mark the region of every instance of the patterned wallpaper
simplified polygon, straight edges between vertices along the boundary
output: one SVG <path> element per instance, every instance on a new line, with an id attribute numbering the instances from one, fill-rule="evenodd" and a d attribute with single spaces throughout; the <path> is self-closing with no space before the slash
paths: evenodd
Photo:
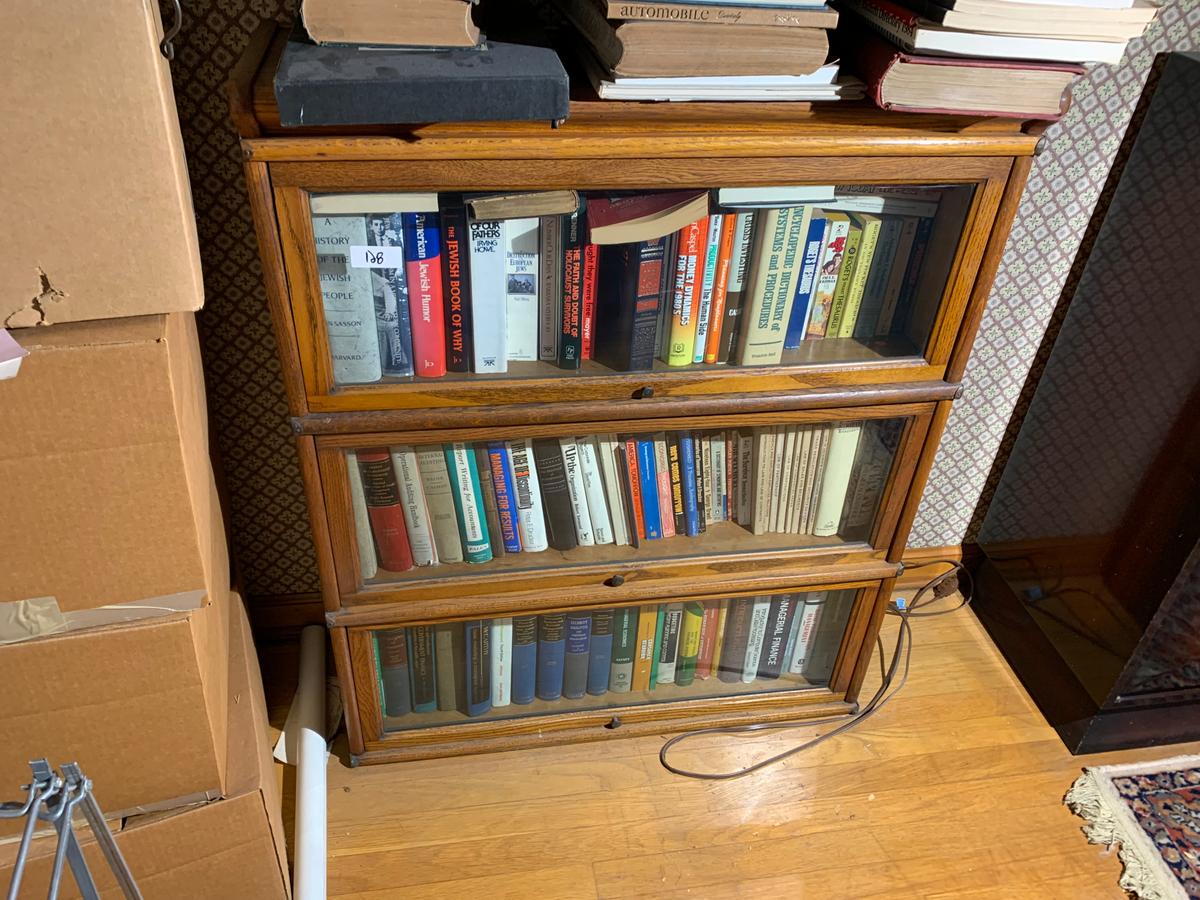
<path id="1" fill-rule="evenodd" d="M 1042 345 L 1112 165 L 1157 53 L 1200 48 L 1200 0 L 1169 0 L 1143 38 L 1131 43 L 1120 66 L 1097 66 L 1073 89 L 1073 103 L 1066 116 L 1047 130 L 1045 151 L 1036 159 L 991 294 L 964 381 L 964 392 L 951 414 L 910 539 L 913 547 L 947 546 L 973 540 L 999 476 L 1049 348 Z"/>
<path id="2" fill-rule="evenodd" d="M 184 20 L 172 69 L 197 214 L 207 299 L 200 321 L 213 430 L 224 474 L 234 555 L 249 596 L 312 592 L 319 588 L 297 462 L 286 420 L 286 407 L 245 192 L 236 135 L 228 122 L 222 86 L 260 21 L 288 17 L 296 0 L 184 0 Z M 1071 112 L 1049 132 L 1049 150 L 1039 157 L 998 277 L 966 378 L 966 391 L 950 421 L 912 536 L 914 546 L 954 545 L 974 533 L 980 497 L 990 496 L 993 462 L 1005 452 L 1006 432 L 1038 354 L 1038 349 L 1153 58 L 1161 50 L 1200 47 L 1200 0 L 1169 0 L 1149 35 L 1132 45 L 1121 67 L 1098 67 L 1078 88 Z"/>

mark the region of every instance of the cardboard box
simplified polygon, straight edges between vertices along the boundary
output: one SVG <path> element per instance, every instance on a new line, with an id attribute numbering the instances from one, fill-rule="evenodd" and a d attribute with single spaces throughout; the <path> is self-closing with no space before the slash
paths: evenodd
<path id="1" fill-rule="evenodd" d="M 126 814 L 171 807 L 224 795 L 230 787 L 227 758 L 230 681 L 230 596 L 228 592 L 202 608 L 117 625 L 43 637 L 0 647 L 0 719 L 5 739 L 0 740 L 0 799 L 13 799 L 29 778 L 28 760 L 45 757 L 55 764 L 78 761 L 93 782 L 96 795 L 105 813 Z M 16 833 L 14 820 L 0 820 L 0 836 Z"/>
<path id="2" fill-rule="evenodd" d="M 10 227 L 0 245 L 0 327 L 21 328 L 37 325 L 198 309 L 204 297 L 189 181 L 168 65 L 158 46 L 163 33 L 156 2 L 46 3 L 35 0 L 13 0 L 0 4 L 0 33 L 5 36 L 4 62 L 0 64 L 0 117 L 10 138 L 0 143 L 0 206 Z"/>
<path id="3" fill-rule="evenodd" d="M 210 458 L 204 386 L 194 314 L 174 314 L 56 326 L 23 332 L 29 354 L 17 378 L 0 382 L 0 605 L 49 596 L 66 612 L 178 595 L 229 591 L 228 551 Z"/>
<path id="4" fill-rule="evenodd" d="M 115 838 L 145 900 L 187 897 L 197 900 L 268 900 L 288 897 L 290 888 L 279 792 L 269 746 L 266 708 L 257 661 L 241 601 L 234 597 L 230 634 L 231 654 L 228 735 L 229 785 L 226 797 L 203 805 L 126 819 Z M 30 896 L 45 896 L 54 846 L 53 836 L 35 840 L 21 887 Z M 78 823 L 85 855 L 102 897 L 116 892 L 115 881 L 85 826 Z M 0 884 L 8 884 L 16 844 L 0 847 Z M 79 897 L 69 873 L 64 875 L 61 898 Z M 152 753 L 145 764 L 154 765 Z"/>

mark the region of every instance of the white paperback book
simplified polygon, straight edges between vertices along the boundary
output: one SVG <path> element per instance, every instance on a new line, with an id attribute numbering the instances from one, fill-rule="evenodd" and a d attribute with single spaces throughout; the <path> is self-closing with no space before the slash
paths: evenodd
<path id="1" fill-rule="evenodd" d="M 781 503 L 781 494 L 784 490 L 783 477 L 787 431 L 786 426 L 773 426 L 773 448 L 770 505 L 767 531 L 773 533 L 778 531 Z"/>
<path id="2" fill-rule="evenodd" d="M 539 218 L 505 219 L 504 230 L 506 257 L 505 288 L 506 296 L 506 354 L 509 361 L 536 361 L 539 357 L 539 337 L 538 324 L 539 302 L 539 251 L 540 237 Z"/>
<path id="3" fill-rule="evenodd" d="M 371 383 L 381 380 L 382 369 L 370 268 L 351 267 L 349 247 L 368 243 L 366 218 L 361 215 L 313 215 L 312 222 L 324 314 L 328 334 L 334 381 L 339 384 Z"/>
<path id="4" fill-rule="evenodd" d="M 771 602 L 769 597 L 754 597 L 747 640 L 742 676 L 742 683 L 751 683 L 756 679 L 762 652 L 763 644 L 766 633 Z"/>
<path id="5" fill-rule="evenodd" d="M 629 529 L 621 489 L 620 475 L 617 466 L 617 441 L 615 435 L 601 435 L 596 438 L 596 451 L 600 467 L 613 535 L 614 543 L 619 546 L 626 546 L 630 544 Z"/>
<path id="6" fill-rule="evenodd" d="M 414 564 L 419 567 L 435 565 L 439 562 L 417 457 L 412 447 L 400 446 L 391 448 L 392 462 L 400 491 L 404 518 Z"/>
<path id="7" fill-rule="evenodd" d="M 352 507 L 354 516 L 356 540 L 360 565 L 360 576 L 364 581 L 372 578 L 378 573 L 378 563 L 372 535 L 361 475 L 357 462 L 357 454 L 350 450 L 346 462 L 349 476 Z"/>
<path id="8" fill-rule="evenodd" d="M 763 427 L 755 430 L 753 437 L 752 467 L 753 473 L 753 493 L 749 513 L 752 534 L 763 534 L 769 532 L 771 517 L 771 495 L 774 461 L 775 434 L 771 427 Z"/>
<path id="9" fill-rule="evenodd" d="M 447 563 L 463 562 L 463 556 L 453 498 L 453 490 L 443 452 L 439 446 L 434 448 L 418 450 L 416 454 L 424 493 L 430 516 L 430 522 L 439 561 Z"/>
<path id="10" fill-rule="evenodd" d="M 577 444 L 574 437 L 559 438 L 560 448 L 565 470 L 567 484 L 576 531 L 576 536 L 580 546 L 593 546 L 595 542 L 588 506 L 586 492 Z"/>
<path id="11" fill-rule="evenodd" d="M 594 542 L 598 545 L 614 543 L 614 536 L 607 503 L 605 487 L 599 462 L 596 437 L 580 438 L 576 443 L 578 451 L 589 515 L 592 526 Z"/>
<path id="12" fill-rule="evenodd" d="M 524 439 L 505 442 L 512 468 L 523 552 L 540 552 L 549 548 L 541 502 L 539 482 L 530 439 Z"/>
<path id="13" fill-rule="evenodd" d="M 795 444 L 797 436 L 797 429 L 793 426 L 783 426 L 784 437 L 782 463 L 780 478 L 775 491 L 779 498 L 778 517 L 773 523 L 773 531 L 780 533 L 786 532 L 791 509 L 790 503 L 793 497 L 793 477 Z"/>
<path id="14" fill-rule="evenodd" d="M 787 671 L 792 674 L 802 675 L 812 650 L 814 636 L 823 610 L 827 592 L 817 591 L 804 595 L 804 603 L 794 616 L 794 625 L 795 638 L 787 664 Z"/>
<path id="15" fill-rule="evenodd" d="M 667 604 L 664 611 L 663 639 L 658 662 L 656 683 L 661 684 L 674 683 L 675 679 L 679 648 L 682 638 L 682 626 L 683 606 L 682 602 Z M 674 643 L 668 643 L 668 636 L 672 632 L 674 636 Z"/>
<path id="16" fill-rule="evenodd" d="M 491 692 L 492 708 L 511 705 L 512 662 L 513 652 L 513 626 L 511 617 L 503 617 L 490 620 L 490 627 Z"/>
<path id="17" fill-rule="evenodd" d="M 834 426 L 829 441 L 829 447 L 820 490 L 813 530 L 814 536 L 832 536 L 837 534 L 851 474 L 862 429 L 861 423 L 848 423 Z"/>
<path id="18" fill-rule="evenodd" d="M 668 449 L 666 436 L 664 432 L 659 432 L 654 435 L 653 441 L 657 483 L 657 490 L 660 518 L 660 528 L 664 538 L 676 536 Z"/>
<path id="19" fill-rule="evenodd" d="M 501 220 L 473 221 L 469 223 L 470 243 L 470 290 L 472 314 L 472 331 L 474 371 L 480 374 L 507 372 L 507 300 L 505 290 L 505 222 Z"/>
<path id="20" fill-rule="evenodd" d="M 789 533 L 801 534 L 803 526 L 808 494 L 806 490 L 808 483 L 808 466 L 812 443 L 812 434 L 813 430 L 811 426 L 802 426 L 797 443 L 793 477 L 795 492 L 791 519 L 788 526 Z"/>
<path id="21" fill-rule="evenodd" d="M 737 496 L 737 522 L 743 525 L 752 524 L 752 504 L 754 480 L 753 481 L 754 468 L 753 464 L 754 440 L 752 433 L 740 430 L 737 434 L 739 469 L 736 486 Z"/>

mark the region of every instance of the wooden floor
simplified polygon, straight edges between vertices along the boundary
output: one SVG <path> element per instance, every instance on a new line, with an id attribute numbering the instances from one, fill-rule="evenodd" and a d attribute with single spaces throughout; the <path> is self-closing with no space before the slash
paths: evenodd
<path id="1" fill-rule="evenodd" d="M 647 738 L 454 759 L 352 769 L 335 757 L 328 772 L 329 896 L 346 898 L 619 898 L 936 898 L 1121 898 L 1117 855 L 1087 843 L 1061 798 L 1084 764 L 1147 759 L 1200 750 L 1193 745 L 1072 758 L 1040 716 L 969 611 L 916 622 L 912 676 L 900 696 L 862 727 L 761 773 L 730 782 L 702 782 L 670 775 L 658 763 L 659 738 Z M 675 759 L 697 768 L 732 768 L 792 744 L 793 737 L 701 739 Z"/>

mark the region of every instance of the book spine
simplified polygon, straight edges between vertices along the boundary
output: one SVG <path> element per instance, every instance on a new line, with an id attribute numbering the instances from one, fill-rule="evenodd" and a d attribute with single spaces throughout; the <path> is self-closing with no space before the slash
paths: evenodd
<path id="1" fill-rule="evenodd" d="M 704 437 L 696 433 L 693 437 L 693 449 L 694 471 L 696 486 L 695 494 L 697 507 L 697 524 L 699 533 L 705 533 L 709 521 L 708 504 L 709 487 L 706 480 L 707 456 L 704 447 Z"/>
<path id="2" fill-rule="evenodd" d="M 660 288 L 659 316 L 656 325 L 656 355 L 664 361 L 669 357 L 674 291 L 677 278 L 677 269 L 681 232 L 676 231 L 670 233 L 665 239 L 665 247 Z"/>
<path id="3" fill-rule="evenodd" d="M 533 439 L 533 462 L 536 466 L 549 547 L 562 551 L 570 550 L 578 546 L 576 527 L 567 474 L 558 439 Z"/>
<path id="4" fill-rule="evenodd" d="M 485 519 L 475 454 L 467 444 L 455 443 L 444 447 L 447 468 L 453 479 L 453 498 L 465 560 L 469 563 L 483 563 L 492 560 L 490 537 Z"/>
<path id="5" fill-rule="evenodd" d="M 649 690 L 655 690 L 658 683 L 658 673 L 663 642 L 666 609 L 666 605 L 657 605 L 655 609 L 656 615 L 651 662 L 649 685 Z"/>
<path id="6" fill-rule="evenodd" d="M 787 664 L 787 671 L 794 675 L 803 675 L 808 663 L 813 645 L 813 639 L 827 599 L 827 592 L 822 591 L 805 594 L 803 608 L 795 619 L 793 626 L 796 636 L 792 652 Z"/>
<path id="7" fill-rule="evenodd" d="M 453 495 L 454 491 L 447 467 L 444 452 L 438 448 L 423 448 L 416 452 L 423 491 L 429 512 L 435 547 L 439 562 L 446 563 L 462 562 L 463 558 Z"/>
<path id="8" fill-rule="evenodd" d="M 705 217 L 681 229 L 676 264 L 676 277 L 672 300 L 669 350 L 666 361 L 670 366 L 685 366 L 693 362 L 699 301 L 709 217 Z"/>
<path id="9" fill-rule="evenodd" d="M 883 294 L 879 315 L 873 332 L 875 337 L 885 338 L 889 335 L 911 254 L 918 225 L 921 220 L 916 217 L 907 216 L 901 218 L 896 245 Z"/>
<path id="10" fill-rule="evenodd" d="M 536 361 L 539 357 L 539 332 L 538 325 L 539 297 L 538 288 L 540 236 L 538 218 L 507 219 L 504 223 L 505 247 L 506 343 L 507 359 L 511 361 Z"/>
<path id="11" fill-rule="evenodd" d="M 540 246 L 539 266 L 540 274 L 539 297 L 539 360 L 556 363 L 558 354 L 559 324 L 561 320 L 561 280 L 562 249 L 560 238 L 560 216 L 542 216 L 540 223 Z"/>
<path id="12" fill-rule="evenodd" d="M 687 534 L 687 523 L 682 476 L 682 469 L 680 445 L 681 437 L 679 433 L 673 432 L 668 435 L 668 462 L 670 485 L 670 507 L 672 511 L 674 534 L 679 535 Z"/>
<path id="13" fill-rule="evenodd" d="M 594 612 L 591 617 L 591 640 L 587 673 L 587 693 L 593 695 L 604 695 L 608 690 L 612 661 L 614 637 L 613 636 L 614 614 L 612 610 Z"/>
<path id="14" fill-rule="evenodd" d="M 725 518 L 730 521 L 736 521 L 735 509 L 736 503 L 736 489 L 737 483 L 734 471 L 738 442 L 736 431 L 727 430 L 724 434 L 725 448 L 725 475 L 726 479 L 725 498 Z"/>
<path id="15" fill-rule="evenodd" d="M 754 439 L 752 434 L 747 432 L 738 432 L 738 455 L 740 462 L 738 493 L 738 523 L 745 525 L 752 522 L 753 497 L 754 493 Z"/>
<path id="16" fill-rule="evenodd" d="M 624 441 L 623 453 L 624 461 L 623 473 L 627 489 L 628 506 L 633 527 L 632 533 L 636 543 L 646 539 L 646 528 L 637 445 L 637 439 L 627 437 Z"/>
<path id="17" fill-rule="evenodd" d="M 855 217 L 860 226 L 862 234 L 854 263 L 853 272 L 847 295 L 837 336 L 843 338 L 853 337 L 860 314 L 878 243 L 882 222 L 877 216 L 864 215 Z"/>
<path id="18" fill-rule="evenodd" d="M 320 287 L 334 380 L 338 384 L 369 383 L 379 381 L 382 376 L 382 363 L 377 329 L 375 323 L 376 310 L 370 269 L 351 266 L 350 247 L 367 244 L 367 227 L 365 216 L 329 216 L 313 215 L 312 221 Z"/>
<path id="19" fill-rule="evenodd" d="M 361 473 L 358 466 L 357 455 L 354 451 L 348 451 L 346 457 L 356 542 L 359 564 L 360 579 L 365 582 L 375 577 L 379 568 L 365 496 Z"/>
<path id="20" fill-rule="evenodd" d="M 483 619 L 464 622 L 464 640 L 466 648 L 465 688 L 467 692 L 466 711 L 468 716 L 480 716 L 490 711 L 492 702 L 490 679 L 491 671 L 491 650 L 490 629 Z"/>
<path id="21" fill-rule="evenodd" d="M 767 618 L 767 623 L 762 652 L 758 667 L 758 678 L 769 679 L 778 679 L 786 663 L 786 648 L 795 611 L 795 602 L 791 596 L 777 596 L 771 600 Z"/>
<path id="22" fill-rule="evenodd" d="M 646 540 L 658 539 L 662 537 L 661 519 L 659 507 L 659 493 L 655 459 L 654 440 L 639 437 L 636 442 L 638 477 L 643 516 L 642 521 Z"/>
<path id="23" fill-rule="evenodd" d="M 505 222 L 501 220 L 473 220 L 469 223 L 470 243 L 470 290 L 472 307 L 474 372 L 482 374 L 507 372 L 507 300 L 505 292 Z"/>
<path id="24" fill-rule="evenodd" d="M 725 630 L 730 602 L 729 600 L 719 600 L 718 605 L 718 612 L 715 633 L 713 639 L 713 647 L 710 674 L 718 673 L 719 669 L 723 647 Z"/>
<path id="25" fill-rule="evenodd" d="M 487 448 L 483 445 L 474 445 L 472 451 L 474 458 L 476 471 L 479 476 L 479 496 L 482 501 L 484 515 L 489 541 L 489 545 L 493 558 L 500 558 L 507 554 L 502 534 L 495 485 L 491 475 L 490 461 Z"/>
<path id="26" fill-rule="evenodd" d="M 861 422 L 835 425 L 830 436 L 827 459 L 822 479 L 812 534 L 816 536 L 834 536 L 840 524 L 848 486 L 862 430 Z"/>
<path id="27" fill-rule="evenodd" d="M 614 435 L 603 435 L 596 439 L 597 456 L 601 471 L 614 542 L 617 546 L 628 546 L 631 542 L 629 534 L 630 524 L 625 513 L 626 507 L 622 488 L 623 482 L 618 466 L 617 441 Z"/>
<path id="28" fill-rule="evenodd" d="M 823 339 L 826 335 L 836 289 L 845 254 L 846 244 L 850 229 L 849 217 L 841 213 L 827 214 L 828 233 L 823 245 L 821 261 L 807 318 L 805 340 Z"/>
<path id="29" fill-rule="evenodd" d="M 413 375 L 409 302 L 405 264 L 389 267 L 371 265 L 370 272 L 382 374 L 395 377 L 407 377 Z M 403 259 L 403 234 L 402 217 L 398 214 L 386 215 L 373 215 L 368 217 L 368 246 L 398 248 Z"/>
<path id="30" fill-rule="evenodd" d="M 666 433 L 658 432 L 653 439 L 661 531 L 663 538 L 675 537 L 675 525 L 673 501 Z"/>
<path id="31" fill-rule="evenodd" d="M 686 525 L 686 535 L 694 537 L 700 533 L 699 510 L 697 499 L 697 482 L 696 478 L 694 440 L 690 433 L 684 432 L 679 435 L 679 447 L 682 495 Z"/>
<path id="32" fill-rule="evenodd" d="M 773 507 L 772 531 L 779 533 L 787 531 L 785 524 L 790 514 L 791 484 L 795 443 L 797 429 L 793 426 L 781 426 L 781 431 L 776 440 L 776 457 L 778 474 L 775 481 L 774 495 L 779 501 L 777 510 Z"/>
<path id="33" fill-rule="evenodd" d="M 803 9 L 786 7 L 753 7 L 734 4 L 718 4 L 683 2 L 663 2 L 645 3 L 622 0 L 605 0 L 600 5 L 610 20 L 621 21 L 683 22 L 731 26 L 762 25 L 768 26 L 832 28 L 826 8 Z"/>
<path id="34" fill-rule="evenodd" d="M 902 223 L 900 218 L 892 216 L 881 221 L 876 242 L 872 255 L 860 305 L 853 328 L 852 336 L 860 340 L 870 340 L 874 336 L 882 308 L 885 288 L 892 270 Z"/>
<path id="35" fill-rule="evenodd" d="M 710 330 L 713 297 L 716 279 L 723 224 L 725 216 L 721 214 L 713 214 L 708 217 L 708 230 L 706 239 L 703 270 L 700 280 L 700 296 L 697 306 L 696 329 L 692 362 L 703 363 L 706 355 Z"/>
<path id="36" fill-rule="evenodd" d="M 538 617 L 533 615 L 512 617 L 512 678 L 511 699 L 513 703 L 524 705 L 532 702 L 536 693 L 538 650 Z"/>
<path id="37" fill-rule="evenodd" d="M 809 224 L 808 232 L 805 239 L 801 270 L 797 282 L 795 295 L 784 343 L 784 349 L 799 349 L 804 338 L 817 276 L 821 253 L 828 225 L 827 220 L 822 216 L 814 215 Z"/>
<path id="38" fill-rule="evenodd" d="M 412 711 L 411 686 L 406 629 L 398 628 L 376 632 L 377 654 L 379 666 L 384 715 L 391 717 L 406 715 Z"/>
<path id="39" fill-rule="evenodd" d="M 566 369 L 579 369 L 582 358 L 582 337 L 584 272 L 585 212 L 581 209 L 560 219 L 560 228 L 562 252 L 561 291 L 562 300 L 558 343 L 557 366 Z"/>
<path id="40" fill-rule="evenodd" d="M 749 635 L 751 615 L 754 603 L 753 599 L 735 599 L 729 601 L 727 616 L 718 665 L 718 679 L 726 683 L 737 683 L 741 681 L 746 657 L 747 639 Z"/>
<path id="41" fill-rule="evenodd" d="M 438 709 L 435 660 L 435 632 L 433 626 L 414 626 L 407 629 L 408 649 L 411 671 L 411 684 L 414 712 L 430 712 Z"/>
<path id="42" fill-rule="evenodd" d="M 563 689 L 566 635 L 566 615 L 561 613 L 542 615 L 538 617 L 537 674 L 537 697 L 544 700 L 558 700 L 562 695 Z"/>
<path id="43" fill-rule="evenodd" d="M 916 226 L 911 253 L 909 258 L 892 322 L 892 331 L 904 327 L 910 317 L 925 259 L 928 254 L 934 221 L 932 218 L 921 218 Z"/>
<path id="44" fill-rule="evenodd" d="M 735 363 L 738 344 L 738 334 L 750 265 L 756 216 L 754 212 L 739 212 L 736 217 L 727 286 L 725 315 L 719 339 L 717 362 Z"/>
<path id="45" fill-rule="evenodd" d="M 711 307 L 703 361 L 710 364 L 721 362 L 721 340 L 725 323 L 726 306 L 733 249 L 736 228 L 740 217 L 734 214 L 727 214 L 722 217 L 721 231 L 717 238 L 717 252 L 712 290 Z"/>
<path id="46" fill-rule="evenodd" d="M 490 672 L 492 708 L 508 706 L 512 701 L 513 651 L 513 620 L 510 616 L 489 620 L 490 636 L 491 663 Z"/>
<path id="47" fill-rule="evenodd" d="M 494 488 L 499 528 L 505 552 L 516 553 L 522 550 L 518 510 L 510 456 L 504 444 L 498 441 L 488 443 L 488 467 Z"/>
<path id="48" fill-rule="evenodd" d="M 695 676 L 700 679 L 706 679 L 712 674 L 714 654 L 720 610 L 719 601 L 703 601 L 703 610 L 699 645 L 697 653 L 696 669 Z"/>
<path id="49" fill-rule="evenodd" d="M 578 445 L 573 437 L 558 439 L 564 467 L 577 540 L 580 546 L 593 546 L 595 542 L 587 499 L 587 495 Z"/>
<path id="50" fill-rule="evenodd" d="M 753 601 L 746 643 L 746 650 L 741 679 L 743 683 L 750 683 L 754 681 L 757 675 L 767 628 L 767 623 L 771 604 L 769 598 L 757 597 Z"/>
<path id="51" fill-rule="evenodd" d="M 579 468 L 582 475 L 584 492 L 589 519 L 591 523 L 594 544 L 601 545 L 614 543 L 613 529 L 608 507 L 599 459 L 598 442 L 594 436 L 577 439 L 576 444 L 579 456 Z"/>
<path id="52" fill-rule="evenodd" d="M 713 521 L 724 521 L 728 518 L 726 512 L 727 504 L 727 471 L 724 435 L 719 432 L 710 436 L 710 440 L 712 480 L 713 516 Z"/>
<path id="53" fill-rule="evenodd" d="M 739 338 L 739 358 L 742 365 L 775 365 L 781 361 L 786 328 L 795 296 L 794 288 L 801 261 L 801 236 L 806 233 L 812 210 L 811 206 L 768 211 L 763 222 L 763 229 L 756 242 L 756 251 L 745 319 Z"/>
<path id="54" fill-rule="evenodd" d="M 413 567 L 413 559 L 407 533 L 402 502 L 390 454 L 387 449 L 357 450 L 357 460 L 378 561 L 381 567 L 392 572 L 407 571 Z"/>
<path id="55" fill-rule="evenodd" d="M 652 663 L 655 653 L 655 632 L 658 619 L 657 607 L 652 606 L 643 606 L 638 609 L 636 644 L 631 691 L 649 691 Z"/>
<path id="56" fill-rule="evenodd" d="M 438 215 L 429 213 L 405 213 L 402 218 L 404 231 L 403 245 L 410 304 L 414 370 L 418 377 L 441 377 L 446 374 L 445 331 L 442 289 L 440 230 Z"/>
<path id="57" fill-rule="evenodd" d="M 704 607 L 696 601 L 683 604 L 680 632 L 678 656 L 675 674 L 675 684 L 681 686 L 686 686 L 693 683 L 697 675 L 698 661 L 704 614 Z"/>
<path id="58" fill-rule="evenodd" d="M 808 491 L 808 510 L 803 533 L 812 534 L 815 526 L 819 498 L 830 445 L 831 426 L 823 425 L 813 429 L 813 444 L 810 453 L 808 472 L 806 476 Z"/>
<path id="59" fill-rule="evenodd" d="M 835 290 L 825 335 L 828 338 L 838 338 L 839 336 L 852 285 L 855 279 L 856 266 L 863 235 L 863 229 L 852 217 L 850 228 L 846 241 L 844 257 Z"/>
<path id="60" fill-rule="evenodd" d="M 656 684 L 674 684 L 679 655 L 683 608 L 683 603 L 670 603 L 664 607 L 662 634 L 658 644 L 659 648 Z"/>
<path id="61" fill-rule="evenodd" d="M 599 250 L 596 244 L 586 243 L 583 250 L 582 284 L 581 293 L 581 357 L 585 360 L 592 359 L 594 354 L 596 318 Z"/>
<path id="62" fill-rule="evenodd" d="M 639 612 L 638 607 L 625 607 L 614 611 L 611 663 L 608 679 L 608 690 L 620 693 L 630 692 L 633 683 L 634 665 L 637 649 L 637 639 Z"/>
<path id="63" fill-rule="evenodd" d="M 530 440 L 506 441 L 506 454 L 512 469 L 522 551 L 527 552 L 540 552 L 549 548 L 539 479 Z"/>
<path id="64" fill-rule="evenodd" d="M 441 212 L 443 249 L 443 293 L 445 308 L 446 367 L 449 372 L 470 373 L 473 356 L 470 291 L 469 234 L 465 207 L 458 203 L 444 205 Z"/>
<path id="65" fill-rule="evenodd" d="M 592 614 L 586 613 L 566 614 L 565 627 L 566 632 L 562 694 L 569 699 L 580 699 L 586 693 L 590 652 Z"/>
<path id="66" fill-rule="evenodd" d="M 442 623 L 435 626 L 435 661 L 437 704 L 438 710 L 449 711 L 457 709 L 458 686 L 456 682 L 456 647 L 461 653 L 462 641 L 462 623 Z"/>
<path id="67" fill-rule="evenodd" d="M 396 447 L 391 450 L 392 460 L 400 491 L 409 543 L 414 564 L 420 566 L 437 565 L 438 560 L 428 508 L 424 493 L 416 454 L 411 447 Z"/>
<path id="68" fill-rule="evenodd" d="M 629 353 L 629 371 L 651 371 L 658 349 L 658 328 L 660 308 L 666 304 L 669 282 L 666 270 L 673 261 L 666 257 L 667 239 L 652 240 L 638 243 L 637 269 Z"/>
<path id="69" fill-rule="evenodd" d="M 812 430 L 811 426 L 803 426 L 800 431 L 797 443 L 796 452 L 794 479 L 794 492 L 792 517 L 788 524 L 789 533 L 800 534 L 804 519 L 805 503 L 805 489 L 808 479 L 808 469 L 811 452 Z"/>

